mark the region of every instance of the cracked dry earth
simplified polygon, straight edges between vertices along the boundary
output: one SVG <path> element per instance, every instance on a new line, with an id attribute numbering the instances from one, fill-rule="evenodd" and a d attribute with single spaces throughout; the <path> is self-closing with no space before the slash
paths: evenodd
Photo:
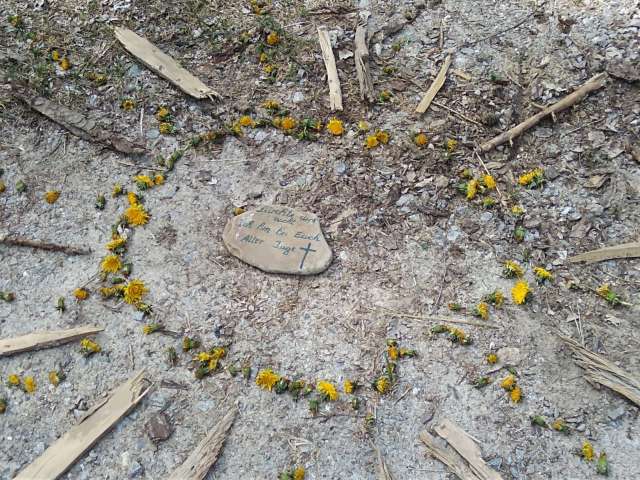
<path id="1" fill-rule="evenodd" d="M 567 263 L 568 256 L 602 246 L 638 240 L 640 167 L 632 152 L 638 144 L 640 105 L 637 79 L 640 14 L 635 1 L 486 1 L 318 3 L 274 1 L 263 16 L 253 15 L 249 4 L 213 2 L 34 2 L 4 1 L 2 16 L 22 15 L 22 32 L 5 22 L 0 30 L 3 81 L 23 81 L 47 98 L 97 117 L 106 127 L 146 144 L 150 155 L 133 159 L 80 140 L 2 92 L 0 163 L 7 188 L 0 196 L 0 233 L 91 248 L 93 254 L 81 257 L 0 245 L 0 290 L 16 292 L 16 301 L 0 304 L 0 338 L 85 324 L 102 324 L 101 353 L 84 359 L 75 344 L 0 359 L 1 394 L 9 403 L 0 420 L 0 479 L 10 479 L 35 459 L 106 393 L 144 367 L 155 384 L 151 393 L 63 476 L 70 479 L 166 478 L 235 402 L 240 412 L 209 479 L 273 479 L 296 464 L 305 467 L 308 479 L 374 479 L 379 448 L 394 478 L 452 479 L 445 466 L 427 455 L 417 435 L 442 418 L 452 419 L 480 442 L 484 459 L 506 479 L 596 479 L 595 466 L 574 453 L 587 440 L 610 457 L 610 479 L 640 478 L 640 424 L 638 408 L 607 389 L 597 390 L 587 383 L 555 332 L 572 336 L 635 375 L 640 375 L 638 321 L 640 259 L 620 260 L 585 266 Z M 296 118 L 330 119 L 326 81 L 315 31 L 320 24 L 331 30 L 345 102 L 343 137 L 320 134 L 316 141 L 301 141 L 274 128 L 246 129 L 243 136 L 188 151 L 163 184 L 143 193 L 151 222 L 131 231 L 126 258 L 150 290 L 151 320 L 127 305 L 100 299 L 98 280 L 89 283 L 90 299 L 77 304 L 70 293 L 96 272 L 115 223 L 127 201 L 108 196 L 117 181 L 133 191 L 132 176 L 155 169 L 154 156 L 169 154 L 195 134 L 233 123 L 241 114 L 269 117 L 260 104 L 274 98 Z M 220 235 L 235 206 L 249 209 L 264 202 L 316 212 L 335 257 L 330 269 L 315 277 L 264 274 L 227 254 Z M 462 169 L 484 174 L 473 152 L 476 145 L 536 113 L 601 71 L 610 73 L 606 86 L 552 121 L 547 119 L 517 140 L 483 156 L 502 193 L 494 209 L 484 209 L 480 200 L 468 201 L 457 190 Z M 534 294 L 524 307 L 508 302 L 489 314 L 497 329 L 461 325 L 474 342 L 466 347 L 429 333 L 452 301 L 471 308 L 497 287 L 508 295 L 514 282 L 501 276 L 503 262 L 510 258 L 523 264 Z M 127 26 L 165 50 L 224 96 L 218 104 L 192 100 L 144 68 L 112 40 L 111 25 Z M 265 391 L 255 386 L 255 372 L 268 367 L 291 378 L 332 381 L 361 380 L 361 409 L 353 411 L 345 393 L 312 416 L 305 401 Z M 188 354 L 180 351 L 181 340 L 163 334 L 143 335 L 142 326 L 149 321 L 162 322 L 169 330 L 199 337 L 206 346 L 229 344 L 227 364 L 250 362 L 254 374 L 249 382 L 223 371 L 197 381 Z M 351 52 L 358 15 L 369 11 L 371 66 L 377 93 L 389 89 L 391 100 L 367 107 L 360 102 Z M 488 368 L 484 356 L 503 347 L 519 348 L 522 358 L 516 369 L 524 400 L 514 405 L 499 386 L 504 370 L 483 390 L 472 385 Z M 388 337 L 419 353 L 398 363 L 398 381 L 388 395 L 379 395 L 368 385 L 381 372 Z M 412 113 L 449 49 L 454 52 L 452 68 L 436 101 L 456 112 L 433 105 L 421 118 Z M 282 28 L 282 44 L 269 52 L 276 73 L 267 75 L 258 61 L 260 44 L 272 28 Z M 390 144 L 367 151 L 355 125 L 362 120 L 391 134 Z M 175 430 L 167 441 L 153 445 L 143 426 L 162 410 Z M 614 309 L 590 290 L 606 282 L 632 306 Z M 520 173 L 542 167 L 547 180 L 542 189 L 528 190 L 516 185 Z M 32 395 L 3 385 L 8 374 L 33 375 L 39 385 Z M 530 415 L 566 419 L 570 435 L 531 426 Z M 154 113 L 161 104 L 171 109 L 176 134 L 160 135 Z M 66 73 L 48 59 L 54 47 L 68 55 L 73 65 Z M 555 281 L 538 287 L 531 271 L 539 265 L 552 271 Z M 68 377 L 57 388 L 48 384 L 47 373 L 60 367 Z M 426 132 L 430 146 L 420 149 L 410 141 L 416 131 Z M 53 206 L 42 199 L 48 189 L 62 192 Z M 178 365 L 167 365 L 166 349 L 178 349 Z M 99 192 L 108 195 L 104 211 L 92 207 Z M 87 71 L 106 75 L 105 85 L 91 83 Z M 119 108 L 126 97 L 137 103 L 133 113 Z M 512 238 L 516 225 L 527 230 L 521 243 Z M 67 297 L 67 312 L 56 312 L 55 301 Z M 522 219 L 509 214 L 516 203 L 526 210 Z M 453 138 L 459 145 L 450 155 L 442 145 Z M 28 185 L 25 194 L 15 191 L 19 179 Z M 364 428 L 368 414 L 375 416 L 375 425 Z"/>

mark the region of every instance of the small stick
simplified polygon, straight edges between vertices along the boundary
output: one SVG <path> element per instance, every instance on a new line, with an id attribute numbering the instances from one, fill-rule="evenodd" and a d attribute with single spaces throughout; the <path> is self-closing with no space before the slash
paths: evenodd
<path id="1" fill-rule="evenodd" d="M 603 120 L 605 119 L 605 117 L 601 117 L 603 118 L 600 118 L 591 122 L 584 124 L 566 133 L 565 135 L 569 135 L 574 133 L 588 126 L 598 123 Z"/>
<path id="2" fill-rule="evenodd" d="M 327 72 L 327 79 L 329 87 L 330 99 L 330 107 L 332 111 L 339 110 L 343 110 L 341 88 L 334 57 L 328 32 L 325 26 L 317 27 L 318 36 L 323 58 Z"/>
<path id="3" fill-rule="evenodd" d="M 483 127 L 484 126 L 480 123 L 449 107 L 434 100 L 433 99 L 431 103 L 450 112 L 459 117 L 473 124 Z"/>
<path id="4" fill-rule="evenodd" d="M 361 99 L 371 102 L 375 101 L 373 82 L 369 68 L 368 59 L 369 61 L 369 54 L 366 37 L 366 26 L 362 25 L 358 25 L 355 35 L 355 48 L 354 57 L 356 68 L 356 72 L 359 83 Z"/>
<path id="5" fill-rule="evenodd" d="M 148 170 L 161 171 L 163 172 L 167 169 L 163 168 L 155 167 L 141 165 L 137 165 L 132 163 L 128 163 L 123 161 L 117 160 L 116 161 L 115 159 L 116 163 L 126 166 L 134 167 L 137 168 L 141 170 Z"/>
<path id="6" fill-rule="evenodd" d="M 549 115 L 553 115 L 566 109 L 579 102 L 590 93 L 601 88 L 605 85 L 607 75 L 603 72 L 593 77 L 575 91 L 564 98 L 527 119 L 511 129 L 480 145 L 480 151 L 485 153 L 506 142 L 511 142 L 517 137 L 537 124 L 544 118 Z"/>
<path id="7" fill-rule="evenodd" d="M 455 319 L 444 317 L 424 316 L 401 313 L 382 307 L 378 310 L 364 307 L 371 311 L 381 313 L 386 313 L 398 317 L 437 322 L 446 322 L 459 324 L 463 324 L 487 328 L 499 328 L 498 325 L 490 323 L 483 323 L 470 320 Z"/>
<path id="8" fill-rule="evenodd" d="M 483 160 L 477 151 L 475 152 L 483 168 L 487 174 L 487 175 L 491 175 L 491 174 Z M 502 203 L 506 204 L 506 203 L 502 194 L 496 182 L 496 190 L 499 195 L 501 199 Z"/>
<path id="9" fill-rule="evenodd" d="M 631 258 L 640 257 L 640 242 L 633 242 L 629 243 L 612 246 L 590 251 L 567 258 L 570 263 L 583 262 L 587 264 L 594 263 L 605 260 Z"/>
<path id="10" fill-rule="evenodd" d="M 436 78 L 417 107 L 415 111 L 421 114 L 427 110 L 435 97 L 444 84 L 447 72 L 451 64 L 452 58 L 449 53 L 445 59 L 441 68 Z"/>
<path id="11" fill-rule="evenodd" d="M 79 255 L 87 255 L 91 253 L 90 249 L 87 250 L 76 247 L 36 241 L 19 237 L 9 237 L 5 236 L 5 237 L 0 238 L 0 243 L 8 246 L 27 247 L 43 250 L 65 253 L 72 256 Z"/>

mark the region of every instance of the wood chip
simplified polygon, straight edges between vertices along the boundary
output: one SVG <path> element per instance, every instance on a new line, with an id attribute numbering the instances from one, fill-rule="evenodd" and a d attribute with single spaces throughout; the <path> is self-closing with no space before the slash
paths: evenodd
<path id="1" fill-rule="evenodd" d="M 46 98 L 32 95 L 26 89 L 13 85 L 12 88 L 12 94 L 31 108 L 63 127 L 73 134 L 85 140 L 101 144 L 116 151 L 127 154 L 143 154 L 147 150 L 142 146 L 134 143 L 123 137 L 105 129 L 94 120 L 79 112 L 70 109 L 62 105 L 50 101 Z"/>
<path id="2" fill-rule="evenodd" d="M 420 438 L 427 448 L 428 451 L 432 456 L 446 465 L 452 473 L 462 480 L 480 480 L 470 469 L 458 455 L 452 450 L 446 446 L 443 447 L 438 444 L 436 438 L 434 437 L 426 431 L 422 431 L 420 434 Z"/>
<path id="3" fill-rule="evenodd" d="M 573 353 L 577 365 L 585 370 L 585 378 L 592 384 L 597 383 L 615 391 L 628 399 L 640 407 L 640 380 L 603 357 L 585 348 L 573 339 L 558 334 L 562 341 L 570 347 Z"/>
<path id="4" fill-rule="evenodd" d="M 171 57 L 163 52 L 149 41 L 130 30 L 115 26 L 114 31 L 116 37 L 124 47 L 125 49 L 156 74 L 167 80 L 176 86 L 185 93 L 195 98 L 202 99 L 215 97 L 219 96 L 216 92 L 181 66 Z"/>
<path id="5" fill-rule="evenodd" d="M 482 480 L 502 480 L 501 475 L 487 466 L 482 457 L 481 450 L 475 442 L 467 433 L 454 423 L 448 419 L 444 419 L 441 423 L 434 428 L 437 434 L 445 440 L 468 462 L 471 469 L 476 476 Z"/>
<path id="6" fill-rule="evenodd" d="M 343 110 L 341 88 L 331 44 L 328 32 L 326 27 L 322 26 L 317 28 L 322 55 L 326 67 L 330 98 L 330 107 L 332 111 L 339 110 Z"/>
<path id="7" fill-rule="evenodd" d="M 640 242 L 632 242 L 630 243 L 622 244 L 586 252 L 569 258 L 568 261 L 572 263 L 581 262 L 588 264 L 606 260 L 624 258 L 631 258 L 640 257 Z"/>
<path id="8" fill-rule="evenodd" d="M 415 111 L 422 114 L 427 110 L 439 91 L 445 83 L 447 73 L 452 61 L 451 55 L 447 55 L 436 78 L 418 105 Z"/>
<path id="9" fill-rule="evenodd" d="M 94 446 L 104 434 L 108 432 L 119 420 L 125 416 L 142 400 L 149 390 L 149 382 L 145 377 L 145 373 L 143 369 L 115 390 L 105 399 L 101 401 L 88 411 L 81 421 L 50 446 L 41 456 L 19 473 L 15 480 L 29 480 L 40 479 L 55 480 L 64 474 L 80 457 Z"/>
<path id="10" fill-rule="evenodd" d="M 62 330 L 48 331 L 32 333 L 18 337 L 0 340 L 0 357 L 7 356 L 23 352 L 49 348 L 71 342 L 80 338 L 103 331 L 104 327 L 90 326 L 85 326 Z"/>
<path id="11" fill-rule="evenodd" d="M 579 102 L 590 93 L 601 88 L 605 85 L 607 77 L 606 73 L 600 73 L 592 78 L 576 90 L 559 101 L 537 113 L 516 126 L 479 146 L 482 152 L 487 152 L 504 143 L 509 142 L 537 124 L 546 116 L 553 115 L 562 111 Z"/>
<path id="12" fill-rule="evenodd" d="M 202 480 L 207 474 L 216 461 L 232 424 L 238 411 L 235 406 L 230 409 L 216 426 L 201 442 L 179 468 L 175 470 L 168 480 Z"/>
<path id="13" fill-rule="evenodd" d="M 375 95 L 373 83 L 369 67 L 369 53 L 366 36 L 367 29 L 365 25 L 358 25 L 355 35 L 355 60 L 356 72 L 359 83 L 361 99 L 370 102 L 375 101 Z"/>

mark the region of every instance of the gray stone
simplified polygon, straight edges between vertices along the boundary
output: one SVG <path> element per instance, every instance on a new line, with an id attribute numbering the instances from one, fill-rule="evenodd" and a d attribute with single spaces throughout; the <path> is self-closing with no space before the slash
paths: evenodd
<path id="1" fill-rule="evenodd" d="M 624 407 L 625 406 L 619 406 L 619 407 L 611 409 L 608 410 L 607 414 L 608 418 L 612 421 L 615 421 L 619 419 L 625 415 L 626 411 Z"/>
<path id="2" fill-rule="evenodd" d="M 128 477 L 131 478 L 135 478 L 143 474 L 144 470 L 144 467 L 137 461 L 133 461 L 130 466 L 128 470 Z"/>
<path id="3" fill-rule="evenodd" d="M 501 468 L 502 464 L 503 461 L 501 457 L 495 457 L 487 462 L 487 465 L 493 468 L 494 469 L 498 470 Z"/>
<path id="4" fill-rule="evenodd" d="M 415 204 L 416 200 L 416 196 L 412 194 L 403 194 L 396 202 L 396 206 L 401 207 L 407 206 L 413 204 Z"/>
<path id="5" fill-rule="evenodd" d="M 332 259 L 332 252 L 323 235 L 318 218 L 315 214 L 282 206 L 260 205 L 254 210 L 246 212 L 229 220 L 223 233 L 223 241 L 230 253 L 245 262 L 267 272 L 306 275 L 316 274 L 328 269 Z"/>

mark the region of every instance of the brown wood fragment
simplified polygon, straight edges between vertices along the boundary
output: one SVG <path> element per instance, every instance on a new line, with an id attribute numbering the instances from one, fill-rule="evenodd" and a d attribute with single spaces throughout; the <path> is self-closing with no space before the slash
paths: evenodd
<path id="1" fill-rule="evenodd" d="M 146 39 L 125 28 L 115 27 L 114 32 L 116 37 L 126 50 L 152 71 L 173 84 L 185 93 L 195 98 L 201 99 L 208 98 L 219 97 L 218 93 L 209 87 L 177 63 L 173 58 L 166 54 Z"/>
<path id="2" fill-rule="evenodd" d="M 23 336 L 0 340 L 0 357 L 7 356 L 23 352 L 49 348 L 71 342 L 89 335 L 95 334 L 104 330 L 104 327 L 90 326 L 84 326 L 63 330 L 47 331 L 27 334 Z"/>
<path id="3" fill-rule="evenodd" d="M 502 480 L 501 475 L 487 466 L 482 457 L 481 450 L 471 437 L 467 433 L 454 423 L 448 419 L 444 419 L 441 423 L 434 428 L 435 432 L 452 446 L 469 464 L 470 468 L 477 477 L 482 480 Z"/>
<path id="4" fill-rule="evenodd" d="M 554 115 L 566 109 L 579 102 L 583 99 L 590 93 L 601 88 L 605 85 L 607 77 L 606 73 L 600 73 L 589 80 L 572 93 L 566 96 L 559 101 L 537 113 L 516 126 L 492 139 L 480 145 L 481 152 L 487 152 L 504 143 L 513 141 L 517 137 L 537 124 L 544 118 L 550 115 Z"/>
<path id="5" fill-rule="evenodd" d="M 136 144 L 123 137 L 105 129 L 97 124 L 97 122 L 82 113 L 72 110 L 62 105 L 50 101 L 43 97 L 30 95 L 23 89 L 14 85 L 12 88 L 12 94 L 31 108 L 63 127 L 76 136 L 85 140 L 101 144 L 116 151 L 127 154 L 141 154 L 147 152 L 144 147 Z"/>
<path id="6" fill-rule="evenodd" d="M 366 36 L 366 25 L 358 25 L 355 35 L 355 48 L 354 57 L 357 77 L 359 82 L 361 99 L 372 103 L 375 99 L 375 95 L 373 83 L 369 67 L 369 53 Z"/>
<path id="7" fill-rule="evenodd" d="M 427 448 L 428 451 L 432 456 L 446 465 L 452 473 L 462 480 L 480 480 L 470 469 L 458 455 L 448 447 L 441 447 L 433 436 L 426 431 L 422 431 L 420 434 L 420 438 Z"/>
<path id="8" fill-rule="evenodd" d="M 585 378 L 591 383 L 597 383 L 617 392 L 631 401 L 640 407 L 640 380 L 630 374 L 602 356 L 588 350 L 572 339 L 558 334 L 561 340 L 570 347 L 573 353 L 576 364 L 585 370 Z"/>
<path id="9" fill-rule="evenodd" d="M 175 470 L 168 480 L 202 480 L 207 474 L 216 461 L 232 424 L 238 411 L 235 406 L 228 411 L 216 426 L 200 443 L 192 452 L 182 465 Z"/>
<path id="10" fill-rule="evenodd" d="M 145 425 L 145 430 L 152 443 L 157 444 L 168 439 L 173 432 L 173 428 L 169 421 L 168 417 L 163 413 L 160 413 L 153 415 Z"/>
<path id="11" fill-rule="evenodd" d="M 588 264 L 606 260 L 624 258 L 631 258 L 640 257 L 640 242 L 632 242 L 629 243 L 598 249 L 580 254 L 569 258 L 568 261 L 572 263 L 581 262 Z"/>
<path id="12" fill-rule="evenodd" d="M 116 389 L 104 400 L 97 403 L 83 418 L 80 422 L 69 430 L 49 447 L 41 456 L 19 473 L 15 480 L 29 480 L 40 479 L 55 480 L 64 474 L 80 457 L 94 446 L 119 420 L 125 416 L 142 400 L 149 390 L 149 382 L 145 377 L 145 373 L 143 369 Z"/>
<path id="13" fill-rule="evenodd" d="M 26 247 L 43 250 L 66 253 L 66 254 L 74 256 L 79 255 L 87 255 L 91 253 L 91 249 L 84 249 L 76 247 L 56 244 L 38 241 L 17 237 L 10 237 L 6 236 L 0 238 L 0 243 L 9 246 Z"/>
<path id="14" fill-rule="evenodd" d="M 438 74 L 426 93 L 416 108 L 415 112 L 422 114 L 428 109 L 431 103 L 445 82 L 447 73 L 452 61 L 451 55 L 447 55 Z"/>
<path id="15" fill-rule="evenodd" d="M 326 27 L 322 26 L 317 28 L 322 55 L 327 73 L 327 79 L 329 87 L 330 103 L 330 107 L 332 111 L 339 110 L 343 110 L 342 98 L 340 82 L 338 75 L 334 56 L 328 32 Z"/>

